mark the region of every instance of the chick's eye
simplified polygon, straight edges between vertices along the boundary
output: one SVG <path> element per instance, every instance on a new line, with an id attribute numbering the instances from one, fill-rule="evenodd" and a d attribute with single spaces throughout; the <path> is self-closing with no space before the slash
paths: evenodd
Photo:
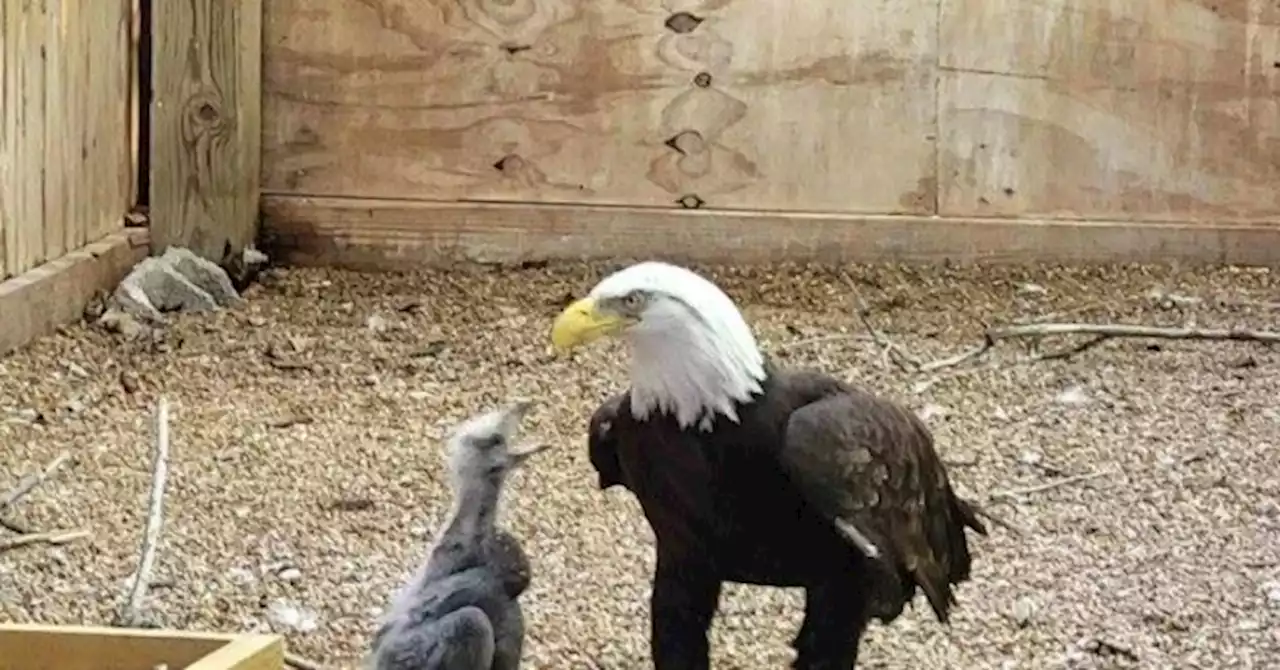
<path id="1" fill-rule="evenodd" d="M 504 442 L 504 439 L 500 436 L 494 435 L 492 436 L 487 436 L 473 440 L 476 448 L 484 450 L 501 446 Z"/>

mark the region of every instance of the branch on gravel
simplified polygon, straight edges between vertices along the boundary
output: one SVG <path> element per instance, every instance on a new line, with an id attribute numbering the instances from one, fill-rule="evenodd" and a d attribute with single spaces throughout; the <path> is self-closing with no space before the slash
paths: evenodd
<path id="1" fill-rule="evenodd" d="M 35 544 L 47 544 L 57 546 L 83 539 L 92 536 L 88 530 L 79 530 L 42 532 L 38 533 L 29 533 L 3 539 L 0 539 L 0 553 Z"/>
<path id="2" fill-rule="evenodd" d="M 1052 481 L 1029 487 L 994 492 L 989 495 L 991 501 L 1024 496 L 1076 484 L 1117 473 L 1115 469 L 1105 469 L 1057 479 Z"/>
<path id="3" fill-rule="evenodd" d="M 972 362 L 984 356 L 1000 342 L 1006 340 L 1060 336 L 1087 335 L 1092 337 L 1076 345 L 1053 351 L 1034 354 L 1027 360 L 1032 361 L 1058 360 L 1070 358 L 1109 340 L 1119 338 L 1138 338 L 1172 340 L 1226 341 L 1244 341 L 1268 344 L 1280 344 L 1280 332 L 1249 329 L 1215 329 L 1180 327 L 1165 327 L 1119 324 L 1055 323 L 1036 323 L 987 328 L 979 345 L 957 355 L 920 364 L 914 371 L 920 374 L 959 366 Z"/>
<path id="4" fill-rule="evenodd" d="M 31 534 L 31 531 L 21 524 L 3 518 L 3 514 L 14 505 L 52 477 L 65 465 L 72 460 L 70 453 L 64 451 L 44 467 L 41 471 L 27 475 L 21 479 L 15 487 L 0 497 L 0 526 L 20 535 Z"/>
<path id="5" fill-rule="evenodd" d="M 888 367 L 888 362 L 892 361 L 898 368 L 905 372 L 911 372 L 921 367 L 921 362 L 892 341 L 872 324 L 870 320 L 870 308 L 861 297 L 852 279 L 847 274 L 841 273 L 842 278 L 848 287 L 851 295 L 856 303 L 856 314 L 861 324 L 868 332 L 871 339 L 881 350 L 881 363 L 883 367 Z"/>
<path id="6" fill-rule="evenodd" d="M 140 551 L 139 563 L 133 577 L 127 598 L 114 623 L 121 627 L 134 627 L 142 624 L 142 607 L 154 567 L 163 517 L 163 501 L 168 472 L 169 452 L 169 406 L 166 398 L 161 397 L 156 408 L 155 441 L 147 521 Z"/>
<path id="7" fill-rule="evenodd" d="M 323 666 L 316 662 L 291 653 L 285 653 L 285 664 L 288 666 L 297 670 L 323 670 Z"/>

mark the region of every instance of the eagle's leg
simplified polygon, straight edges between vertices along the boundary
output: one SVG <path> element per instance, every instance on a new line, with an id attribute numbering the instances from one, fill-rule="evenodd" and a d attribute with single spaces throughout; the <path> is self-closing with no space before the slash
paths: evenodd
<path id="1" fill-rule="evenodd" d="M 795 670 L 847 670 L 855 668 L 861 639 L 870 619 L 866 592 L 851 580 L 844 578 L 832 583 L 810 585 L 806 589 L 805 613 L 802 625 L 792 645 L 798 653 L 791 667 Z"/>
<path id="2" fill-rule="evenodd" d="M 710 670 L 708 633 L 717 607 L 722 583 L 712 571 L 694 561 L 683 560 L 659 554 L 652 588 L 651 603 L 651 653 L 655 670 Z"/>

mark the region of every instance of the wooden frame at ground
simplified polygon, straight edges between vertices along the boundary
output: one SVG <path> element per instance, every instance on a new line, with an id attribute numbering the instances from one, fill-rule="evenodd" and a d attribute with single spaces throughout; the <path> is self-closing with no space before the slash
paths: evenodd
<path id="1" fill-rule="evenodd" d="M 283 638 L 276 635 L 235 635 L 162 630 L 23 624 L 0 624 L 0 670 L 149 670 L 161 665 L 177 670 L 279 670 L 285 667 Z"/>
<path id="2" fill-rule="evenodd" d="M 419 3 L 408 0 L 276 0 L 263 8 L 263 229 L 282 261 L 379 267 L 489 257 L 525 260 L 658 255 L 708 260 L 1103 260 L 1253 263 L 1280 261 L 1280 99 L 1274 95 L 1277 71 L 1262 46 L 1280 40 L 1280 9 L 1263 0 L 1243 0 L 1228 7 L 1189 0 L 1155 0 L 1130 6 L 1077 2 L 1033 6 L 1011 0 L 910 0 L 876 3 L 721 0 L 656 4 L 629 0 L 555 0 L 507 3 Z"/>

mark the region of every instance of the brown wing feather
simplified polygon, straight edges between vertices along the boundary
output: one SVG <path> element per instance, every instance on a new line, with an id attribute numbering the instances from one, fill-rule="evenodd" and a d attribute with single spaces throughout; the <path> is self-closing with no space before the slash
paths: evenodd
<path id="1" fill-rule="evenodd" d="M 972 564 L 964 528 L 987 534 L 968 504 L 955 495 L 927 428 L 913 413 L 895 403 L 860 390 L 842 386 L 840 390 L 799 408 L 789 417 L 780 459 L 812 505 L 827 515 L 853 525 L 881 550 L 883 558 L 905 582 L 911 582 L 924 591 L 937 618 L 945 623 L 954 600 L 952 585 L 968 579 Z M 909 601 L 911 588 L 904 593 Z"/>

